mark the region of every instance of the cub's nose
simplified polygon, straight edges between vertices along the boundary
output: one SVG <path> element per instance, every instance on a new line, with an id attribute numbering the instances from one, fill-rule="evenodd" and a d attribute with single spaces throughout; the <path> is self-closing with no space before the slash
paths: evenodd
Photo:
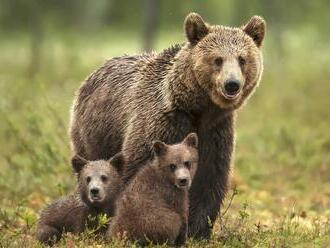
<path id="1" fill-rule="evenodd" d="M 188 185 L 188 178 L 182 178 L 180 179 L 179 180 L 179 186 L 182 186 L 183 187 Z"/>
<path id="2" fill-rule="evenodd" d="M 90 189 L 90 192 L 92 196 L 97 196 L 99 193 L 99 189 L 97 188 L 94 188 Z"/>
<path id="3" fill-rule="evenodd" d="M 237 80 L 232 79 L 225 81 L 224 86 L 224 90 L 226 95 L 227 94 L 229 96 L 234 96 L 240 91 L 241 85 L 239 81 Z"/>

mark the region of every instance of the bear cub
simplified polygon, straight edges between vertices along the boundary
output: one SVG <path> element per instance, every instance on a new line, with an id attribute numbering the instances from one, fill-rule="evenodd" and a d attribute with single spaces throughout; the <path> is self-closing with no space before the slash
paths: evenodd
<path id="1" fill-rule="evenodd" d="M 36 236 L 39 241 L 47 245 L 52 245 L 59 240 L 64 232 L 69 232 L 78 233 L 83 232 L 86 227 L 95 228 L 97 233 L 106 231 L 106 226 L 99 226 L 98 219 L 98 214 L 105 214 L 113 217 L 115 201 L 120 192 L 121 182 L 121 177 L 124 164 L 124 160 L 122 155 L 119 153 L 107 161 L 103 160 L 93 161 L 88 161 L 76 154 L 71 161 L 73 169 L 77 176 L 78 184 L 77 188 L 75 192 L 65 197 L 60 198 L 52 203 L 42 211 L 37 226 L 37 231 Z"/>
<path id="2" fill-rule="evenodd" d="M 182 245 L 186 242 L 189 200 L 188 190 L 190 187 L 197 168 L 198 158 L 198 139 L 196 133 L 191 133 L 180 143 L 172 145 L 168 145 L 160 141 L 153 141 L 153 158 L 143 166 L 121 194 L 116 203 L 115 215 L 110 224 L 107 235 L 111 238 L 126 238 L 132 241 L 136 241 L 141 245 L 145 245 L 149 243 L 156 244 Z"/>

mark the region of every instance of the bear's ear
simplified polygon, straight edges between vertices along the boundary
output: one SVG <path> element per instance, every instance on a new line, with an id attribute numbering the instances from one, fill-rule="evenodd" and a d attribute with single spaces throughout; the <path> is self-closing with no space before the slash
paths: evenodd
<path id="1" fill-rule="evenodd" d="M 89 162 L 87 160 L 77 154 L 73 156 L 71 160 L 72 167 L 76 173 L 80 173 L 81 169 Z"/>
<path id="2" fill-rule="evenodd" d="M 109 159 L 109 163 L 121 174 L 123 172 L 125 164 L 125 160 L 124 156 L 122 152 L 120 152 L 116 154 L 111 158 Z"/>
<path id="3" fill-rule="evenodd" d="M 253 16 L 248 23 L 243 26 L 242 28 L 245 33 L 251 37 L 257 46 L 258 47 L 260 47 L 261 46 L 265 35 L 266 27 L 266 23 L 264 19 L 262 17 L 258 16 Z"/>
<path id="4" fill-rule="evenodd" d="M 193 45 L 197 44 L 200 40 L 208 34 L 209 30 L 207 26 L 207 25 L 199 14 L 195 13 L 190 13 L 186 18 L 184 23 L 185 31 L 188 41 Z"/>
<path id="5" fill-rule="evenodd" d="M 196 133 L 190 133 L 190 135 L 189 133 L 183 141 L 183 143 L 190 147 L 192 147 L 197 149 L 198 147 L 198 137 Z"/>
<path id="6" fill-rule="evenodd" d="M 160 156 L 165 154 L 167 151 L 167 145 L 163 142 L 156 140 L 158 141 L 154 141 L 153 144 L 153 150 L 156 156 Z"/>

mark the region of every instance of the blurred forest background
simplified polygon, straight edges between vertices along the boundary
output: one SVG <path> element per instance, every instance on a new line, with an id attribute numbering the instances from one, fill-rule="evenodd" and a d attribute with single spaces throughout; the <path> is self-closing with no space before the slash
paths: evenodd
<path id="1" fill-rule="evenodd" d="M 215 228 L 213 237 L 209 242 L 201 244 L 190 241 L 189 246 L 262 247 L 327 247 L 330 243 L 330 109 L 330 31 L 330 2 L 326 0 L 275 1 L 241 0 L 144 0 L 138 1 L 116 0 L 0 0 L 0 237 L 0 247 L 37 245 L 33 238 L 38 211 L 49 201 L 69 192 L 74 188 L 75 182 L 69 163 L 71 154 L 68 132 L 70 109 L 74 93 L 85 78 L 108 58 L 125 54 L 135 54 L 152 49 L 158 51 L 185 40 L 183 29 L 183 20 L 190 11 L 199 12 L 209 23 L 231 26 L 242 26 L 253 15 L 262 15 L 267 22 L 267 33 L 263 48 L 265 64 L 264 77 L 258 89 L 247 105 L 238 111 L 236 150 L 234 164 L 232 186 L 222 214 Z M 94 246 L 96 241 L 87 233 L 77 238 L 70 235 L 60 243 L 64 246 L 72 244 L 83 247 L 87 244 Z"/>

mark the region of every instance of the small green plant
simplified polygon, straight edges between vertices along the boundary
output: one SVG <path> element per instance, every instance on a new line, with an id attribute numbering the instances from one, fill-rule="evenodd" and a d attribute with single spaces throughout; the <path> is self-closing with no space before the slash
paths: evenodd
<path id="1" fill-rule="evenodd" d="M 99 214 L 96 216 L 88 216 L 88 221 L 89 223 L 93 223 L 93 228 L 91 228 L 88 226 L 87 225 L 85 233 L 88 235 L 92 235 L 94 234 L 102 228 L 105 228 L 108 223 L 110 222 L 110 218 L 106 215 L 108 214 Z"/>
<path id="2" fill-rule="evenodd" d="M 240 220 L 243 221 L 244 221 L 250 216 L 248 212 L 247 211 L 248 207 L 248 203 L 246 202 L 245 201 L 242 205 L 242 207 L 239 211 Z"/>

